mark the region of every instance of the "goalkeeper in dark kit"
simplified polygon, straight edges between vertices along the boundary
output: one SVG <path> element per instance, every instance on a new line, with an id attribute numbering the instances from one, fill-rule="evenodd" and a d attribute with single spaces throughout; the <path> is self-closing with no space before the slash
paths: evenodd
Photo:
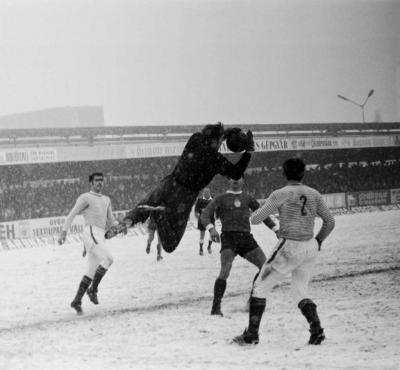
<path id="1" fill-rule="evenodd" d="M 254 142 L 252 132 L 243 133 L 240 128 L 232 128 L 224 130 L 224 124 L 220 123 L 207 125 L 199 132 L 193 134 L 189 139 L 172 173 L 164 178 L 156 188 L 141 201 L 132 210 L 128 212 L 121 224 L 111 227 L 104 236 L 109 239 L 140 222 L 144 223 L 152 211 L 161 244 L 166 252 L 171 253 L 176 249 L 184 233 L 191 210 L 200 190 L 207 186 L 217 174 L 237 180 L 241 178 L 247 167 L 254 149 Z M 235 164 L 226 159 L 219 151 L 220 146 L 226 138 L 227 146 L 231 151 L 238 152 L 244 151 L 239 161 Z"/>

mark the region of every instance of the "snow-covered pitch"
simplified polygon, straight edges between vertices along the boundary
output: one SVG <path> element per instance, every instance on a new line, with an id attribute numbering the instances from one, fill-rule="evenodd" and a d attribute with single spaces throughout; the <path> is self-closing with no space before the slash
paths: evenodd
<path id="1" fill-rule="evenodd" d="M 0 252 L 0 369 L 225 369 L 399 369 L 400 358 L 400 211 L 383 212 L 338 216 L 336 229 L 323 246 L 310 288 L 310 296 L 317 304 L 327 339 L 321 346 L 308 346 L 308 325 L 291 298 L 288 283 L 280 284 L 269 296 L 260 331 L 260 345 L 253 347 L 239 347 L 229 343 L 231 338 L 241 333 L 247 324 L 248 314 L 243 310 L 256 268 L 239 257 L 235 261 L 222 305 L 225 318 L 210 316 L 213 286 L 219 270 L 219 245 L 213 244 L 213 254 L 198 255 L 198 230 L 188 231 L 178 249 L 171 255 L 164 253 L 164 261 L 156 262 L 155 240 L 150 256 L 145 253 L 145 236 L 133 238 L 115 238 L 109 242 L 116 260 L 100 286 L 99 297 L 100 305 L 95 306 L 85 297 L 83 302 L 84 316 L 77 316 L 69 306 L 84 271 L 85 261 L 81 256 L 82 248 L 79 244 Z M 275 237 L 263 224 L 253 229 L 253 234 L 267 254 L 276 242 Z"/>

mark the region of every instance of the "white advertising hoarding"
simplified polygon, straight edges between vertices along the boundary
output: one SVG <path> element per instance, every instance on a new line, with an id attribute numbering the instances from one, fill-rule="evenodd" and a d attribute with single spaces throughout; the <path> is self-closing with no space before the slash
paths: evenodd
<path id="1" fill-rule="evenodd" d="M 186 140 L 178 140 L 172 141 L 161 140 L 157 141 L 148 141 L 139 143 L 121 144 L 69 145 L 65 145 L 54 147 L 10 149 L 0 149 L 0 165 L 32 163 L 66 162 L 100 160 L 178 156 L 182 153 Z M 389 135 L 383 136 L 319 137 L 299 137 L 295 136 L 279 137 L 272 138 L 268 137 L 255 137 L 255 143 L 256 152 L 297 151 L 312 150 L 361 148 L 368 147 L 387 147 L 400 146 L 400 136 Z M 230 153 L 224 142 L 221 149 L 221 153 Z"/>

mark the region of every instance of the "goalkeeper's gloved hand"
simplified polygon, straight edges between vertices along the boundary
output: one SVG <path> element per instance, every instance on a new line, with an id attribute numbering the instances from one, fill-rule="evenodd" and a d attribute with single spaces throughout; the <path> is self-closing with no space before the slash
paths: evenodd
<path id="1" fill-rule="evenodd" d="M 248 130 L 246 134 L 247 138 L 247 142 L 245 146 L 245 151 L 248 152 L 254 152 L 255 150 L 255 145 L 253 137 L 253 134 L 251 130 Z"/>

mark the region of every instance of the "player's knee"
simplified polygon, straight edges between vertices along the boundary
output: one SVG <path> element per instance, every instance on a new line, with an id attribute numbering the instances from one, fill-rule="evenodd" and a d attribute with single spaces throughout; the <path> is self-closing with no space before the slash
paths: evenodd
<path id="1" fill-rule="evenodd" d="M 109 256 L 106 256 L 103 263 L 102 262 L 103 267 L 107 269 L 113 264 L 114 260 L 112 256 L 111 255 L 107 255 Z"/>
<path id="2" fill-rule="evenodd" d="M 256 280 L 256 281 L 253 287 L 252 294 L 253 297 L 264 298 L 266 298 L 267 294 L 267 292 L 266 290 L 260 282 Z"/>
<path id="3" fill-rule="evenodd" d="M 227 279 L 229 276 L 232 266 L 232 264 L 230 263 L 226 263 L 221 266 L 221 268 L 219 276 L 220 279 L 227 280 Z"/>
<path id="4" fill-rule="evenodd" d="M 308 294 L 307 289 L 306 287 L 297 285 L 292 283 L 291 290 L 291 294 L 295 302 L 300 302 L 308 298 Z"/>
<path id="5" fill-rule="evenodd" d="M 269 264 L 264 264 L 260 271 L 258 279 L 260 280 L 264 280 L 270 275 L 273 270 L 272 266 Z"/>
<path id="6" fill-rule="evenodd" d="M 92 280 L 93 280 L 95 273 L 95 271 L 89 270 L 91 271 L 87 271 L 85 274 L 86 276 Z"/>

